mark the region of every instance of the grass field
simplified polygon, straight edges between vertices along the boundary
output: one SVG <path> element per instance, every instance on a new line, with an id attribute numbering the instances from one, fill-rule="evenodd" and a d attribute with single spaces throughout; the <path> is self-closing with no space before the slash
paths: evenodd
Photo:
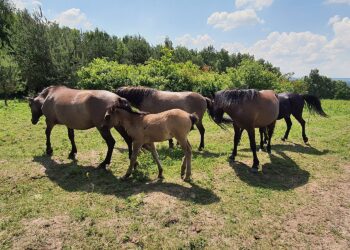
<path id="1" fill-rule="evenodd" d="M 180 178 L 180 167 L 183 154 L 180 148 L 169 150 L 166 143 L 156 145 L 164 168 L 165 181 L 157 182 L 157 168 L 149 153 L 142 153 L 138 159 L 141 165 L 131 179 L 125 182 L 118 180 L 126 171 L 128 164 L 126 144 L 114 130 L 113 135 L 117 140 L 109 173 L 94 169 L 104 157 L 107 147 L 96 130 L 76 131 L 76 141 L 78 152 L 76 163 L 67 159 L 70 148 L 66 128 L 62 126 L 55 127 L 52 134 L 53 157 L 45 156 L 44 118 L 35 126 L 30 123 L 30 113 L 28 105 L 24 102 L 11 101 L 8 107 L 0 106 L 0 249 L 115 249 L 126 248 L 226 249 L 317 248 L 350 249 L 350 102 L 324 100 L 323 105 L 325 112 L 330 115 L 329 119 L 304 113 L 310 145 L 303 145 L 300 126 L 294 119 L 289 141 L 285 142 L 280 141 L 285 129 L 285 121 L 279 121 L 274 135 L 271 155 L 259 151 L 260 169 L 258 174 L 249 173 L 252 159 L 246 132 L 243 136 L 236 158 L 239 162 L 229 163 L 228 158 L 232 148 L 233 129 L 222 130 L 206 117 L 204 124 L 206 128 L 206 149 L 198 153 L 199 135 L 197 130 L 191 132 L 190 139 L 193 149 L 192 173 L 193 183 L 185 183 Z"/>

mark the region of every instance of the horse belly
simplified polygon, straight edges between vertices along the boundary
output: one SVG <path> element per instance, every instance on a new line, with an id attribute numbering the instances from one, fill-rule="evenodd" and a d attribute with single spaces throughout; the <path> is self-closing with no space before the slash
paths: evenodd
<path id="1" fill-rule="evenodd" d="M 74 107 L 64 107 L 66 108 L 57 109 L 56 111 L 57 121 L 61 124 L 65 125 L 68 127 L 73 129 L 84 130 L 94 127 L 94 125 L 91 120 L 89 115 L 87 114 L 82 110 L 78 108 Z"/>

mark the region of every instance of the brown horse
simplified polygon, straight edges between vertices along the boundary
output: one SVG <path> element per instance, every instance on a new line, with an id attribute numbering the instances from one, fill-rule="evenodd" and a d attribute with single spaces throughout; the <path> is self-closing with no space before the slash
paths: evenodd
<path id="1" fill-rule="evenodd" d="M 249 137 L 251 149 L 253 153 L 253 160 L 252 171 L 257 173 L 259 162 L 256 152 L 255 132 L 255 128 L 266 127 L 268 128 L 268 140 L 267 151 L 271 153 L 271 139 L 279 111 L 279 102 L 275 93 L 271 90 L 265 90 L 259 91 L 251 89 L 247 90 L 227 90 L 216 92 L 215 95 L 212 106 L 210 106 L 209 113 L 213 120 L 219 125 L 224 122 L 232 122 L 235 131 L 234 140 L 234 147 L 230 159 L 234 161 L 237 154 L 237 149 L 243 129 L 247 130 Z M 225 118 L 223 116 L 225 112 L 231 117 L 231 119 Z"/>
<path id="2" fill-rule="evenodd" d="M 77 150 L 74 139 L 74 129 L 84 130 L 96 127 L 108 146 L 108 151 L 105 160 L 98 166 L 105 169 L 110 162 L 115 141 L 111 134 L 110 129 L 98 127 L 103 121 L 107 109 L 114 105 L 120 105 L 122 106 L 129 105 L 126 99 L 122 98 L 115 94 L 104 90 L 81 90 L 71 89 L 64 86 L 52 86 L 44 89 L 36 98 L 29 98 L 29 105 L 31 109 L 32 117 L 32 122 L 34 125 L 38 123 L 40 117 L 44 115 L 46 119 L 46 153 L 50 156 L 53 152 L 50 140 L 51 131 L 56 124 L 61 124 L 67 126 L 68 130 L 68 134 L 72 147 L 69 157 L 74 160 Z M 131 139 L 127 134 L 124 128 L 116 126 L 115 128 L 121 135 L 128 144 L 129 152 L 129 158 L 131 155 Z"/>
<path id="3" fill-rule="evenodd" d="M 105 122 L 103 126 L 109 127 L 116 126 L 121 126 L 125 128 L 127 132 L 131 137 L 133 142 L 133 149 L 129 167 L 123 178 L 124 179 L 128 178 L 131 174 L 136 162 L 138 153 L 143 146 L 152 153 L 153 158 L 157 164 L 159 173 L 158 178 L 163 178 L 162 174 L 163 170 L 155 147 L 154 142 L 161 142 L 175 137 L 184 151 L 185 155 L 183 159 L 181 170 L 181 178 L 185 176 L 184 180 L 189 182 L 191 175 L 191 159 L 192 155 L 191 150 L 191 146 L 187 138 L 188 135 L 193 126 L 198 120 L 197 114 L 191 114 L 179 109 L 173 109 L 155 114 L 134 111 L 128 107 L 120 108 L 119 105 L 115 105 L 106 112 L 105 117 Z"/>
<path id="4" fill-rule="evenodd" d="M 185 111 L 189 113 L 196 113 L 199 119 L 196 125 L 199 131 L 201 137 L 200 141 L 199 150 L 202 150 L 204 147 L 204 139 L 205 129 L 202 123 L 203 116 L 207 108 L 211 102 L 209 98 L 204 97 L 198 93 L 192 92 L 180 92 L 160 91 L 155 89 L 144 87 L 121 87 L 116 90 L 116 93 L 120 96 L 125 98 L 134 106 L 140 110 L 143 111 L 155 114 L 168 110 L 173 109 L 180 109 Z M 172 140 L 169 140 L 169 147 L 172 148 L 173 144 Z"/>

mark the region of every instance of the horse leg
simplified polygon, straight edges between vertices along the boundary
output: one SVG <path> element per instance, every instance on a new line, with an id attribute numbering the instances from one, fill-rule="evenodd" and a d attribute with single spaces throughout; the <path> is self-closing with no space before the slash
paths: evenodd
<path id="1" fill-rule="evenodd" d="M 240 141 L 243 130 L 244 129 L 240 129 L 238 126 L 234 125 L 233 124 L 235 134 L 234 135 L 234 146 L 231 156 L 229 158 L 230 160 L 235 161 L 235 158 L 237 154 L 237 148 Z"/>
<path id="2" fill-rule="evenodd" d="M 159 160 L 159 156 L 156 150 L 156 148 L 154 144 L 155 143 L 152 143 L 145 145 L 147 150 L 149 150 L 151 152 L 152 156 L 156 163 L 158 167 L 158 178 L 160 179 L 164 179 L 163 174 L 163 170 L 161 164 Z"/>
<path id="3" fill-rule="evenodd" d="M 191 159 L 192 157 L 191 146 L 188 140 L 186 139 L 176 139 L 179 141 L 180 145 L 184 152 L 185 156 L 184 156 L 181 168 L 181 178 L 182 178 L 187 182 L 191 180 Z M 186 175 L 185 172 L 185 168 L 186 170 Z"/>
<path id="4" fill-rule="evenodd" d="M 288 116 L 284 118 L 286 123 L 287 127 L 284 137 L 281 139 L 284 141 L 288 139 L 288 137 L 290 130 L 292 126 L 292 122 L 290 116 Z"/>
<path id="5" fill-rule="evenodd" d="M 70 140 L 72 148 L 70 153 L 69 154 L 68 158 L 74 160 L 75 158 L 75 156 L 77 152 L 77 150 L 74 137 L 74 129 L 68 128 L 68 136 Z"/>
<path id="6" fill-rule="evenodd" d="M 171 149 L 175 148 L 174 147 L 173 139 L 170 139 L 168 140 L 169 144 L 169 148 Z"/>
<path id="7" fill-rule="evenodd" d="M 304 143 L 307 143 L 308 141 L 308 137 L 306 136 L 305 127 L 305 123 L 306 123 L 304 119 L 302 118 L 302 114 L 298 115 L 294 115 L 293 113 L 293 115 L 300 124 L 301 124 L 302 128 L 302 135 Z"/>
<path id="8" fill-rule="evenodd" d="M 270 155 L 271 152 L 271 141 L 272 137 L 275 127 L 276 121 L 275 121 L 269 125 L 268 126 L 268 136 L 267 151 Z"/>
<path id="9" fill-rule="evenodd" d="M 260 129 L 259 127 L 260 139 L 260 150 L 263 151 L 264 151 L 264 140 L 266 139 L 266 135 L 265 132 L 266 128 L 265 127 L 261 127 Z"/>
<path id="10" fill-rule="evenodd" d="M 51 146 L 50 138 L 51 132 L 54 126 L 54 125 L 50 123 L 47 121 L 46 120 L 46 124 L 47 126 L 45 131 L 46 137 L 46 154 L 50 156 L 52 155 L 53 151 L 52 147 Z"/>
<path id="11" fill-rule="evenodd" d="M 198 149 L 200 152 L 204 147 L 204 139 L 205 129 L 202 123 L 202 121 L 199 121 L 196 125 L 196 126 L 198 129 L 200 133 L 201 138 L 200 141 L 200 145 Z"/>
<path id="12" fill-rule="evenodd" d="M 128 134 L 124 127 L 120 126 L 115 126 L 117 127 L 114 127 L 122 137 L 125 141 L 127 143 L 128 149 L 128 154 L 130 160 L 132 153 L 132 139 Z"/>
<path id="13" fill-rule="evenodd" d="M 253 128 L 249 128 L 248 130 L 247 128 L 248 135 L 249 137 L 251 150 L 253 154 L 253 164 L 251 170 L 253 173 L 257 173 L 258 171 L 259 161 L 257 157 L 256 150 L 255 133 L 255 129 Z"/>
<path id="14" fill-rule="evenodd" d="M 133 147 L 132 154 L 130 160 L 130 164 L 126 173 L 122 178 L 122 180 L 126 180 L 131 175 L 132 171 L 137 159 L 137 156 L 142 147 L 142 144 L 136 143 L 133 142 Z"/>
<path id="15" fill-rule="evenodd" d="M 107 144 L 108 148 L 107 154 L 104 161 L 100 164 L 98 168 L 106 169 L 108 164 L 110 164 L 111 158 L 113 152 L 114 144 L 115 146 L 115 141 L 109 129 L 107 128 L 99 128 L 98 130 L 103 138 Z"/>

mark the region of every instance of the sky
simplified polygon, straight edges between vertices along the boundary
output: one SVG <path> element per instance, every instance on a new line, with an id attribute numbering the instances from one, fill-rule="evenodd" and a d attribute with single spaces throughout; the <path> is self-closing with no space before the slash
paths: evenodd
<path id="1" fill-rule="evenodd" d="M 44 14 L 49 20 L 57 22 L 62 26 L 87 30 L 98 28 L 114 35 L 121 37 L 125 35 L 140 35 L 144 37 L 153 45 L 162 43 L 166 36 L 170 38 L 175 46 L 180 45 L 195 49 L 201 49 L 212 44 L 218 51 L 223 48 L 232 53 L 250 53 L 258 59 L 262 58 L 270 62 L 284 73 L 294 72 L 296 77 L 308 75 L 311 69 L 318 68 L 321 74 L 331 77 L 345 78 L 350 77 L 350 0 L 126 0 L 11 0 L 17 8 L 32 10 L 40 6 Z"/>

